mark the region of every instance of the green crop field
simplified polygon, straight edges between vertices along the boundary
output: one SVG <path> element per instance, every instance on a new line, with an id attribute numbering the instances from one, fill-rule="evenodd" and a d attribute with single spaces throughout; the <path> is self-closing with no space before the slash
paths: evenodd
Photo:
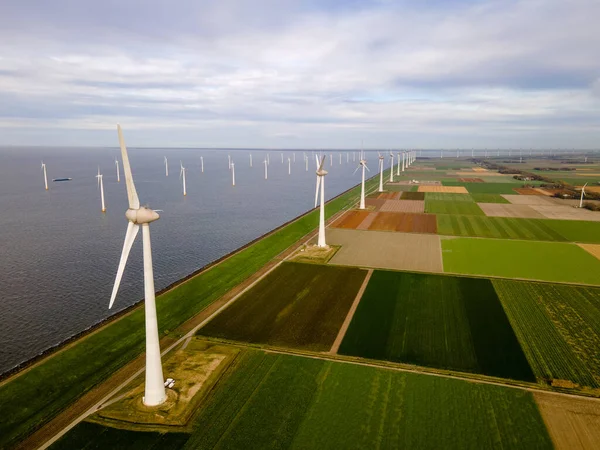
<path id="1" fill-rule="evenodd" d="M 464 215 L 479 215 L 483 217 L 484 213 L 476 203 L 468 201 L 442 201 L 425 199 L 425 213 L 447 214 Z"/>
<path id="2" fill-rule="evenodd" d="M 425 198 L 425 193 L 421 192 L 403 192 L 400 198 L 403 200 L 424 200 Z"/>
<path id="3" fill-rule="evenodd" d="M 385 187 L 386 190 L 394 192 L 415 192 L 419 189 L 417 185 L 396 185 L 386 184 Z"/>
<path id="4" fill-rule="evenodd" d="M 281 265 L 216 317 L 197 333 L 202 335 L 256 343 L 304 348 L 316 351 L 325 351 L 329 350 L 367 273 L 362 269 L 285 262 Z"/>
<path id="5" fill-rule="evenodd" d="M 564 237 L 569 241 L 585 243 L 600 243 L 600 222 L 566 220 L 565 220 L 545 220 L 546 225 Z"/>
<path id="6" fill-rule="evenodd" d="M 511 203 L 499 194 L 476 193 L 472 193 L 471 196 L 473 200 L 478 203 L 499 203 L 506 204 Z"/>
<path id="7" fill-rule="evenodd" d="M 552 226 L 552 222 L 560 222 L 555 220 L 493 217 L 481 216 L 452 215 L 437 215 L 437 232 L 441 235 L 511 239 L 530 240 L 555 241 L 559 242 L 568 240 Z M 563 221 L 567 222 L 579 223 L 574 221 Z"/>
<path id="8" fill-rule="evenodd" d="M 493 280 L 494 286 L 531 365 L 537 377 L 547 380 L 557 379 L 568 380 L 583 386 L 600 387 L 600 300 L 600 289 L 596 288 L 503 280 Z"/>
<path id="9" fill-rule="evenodd" d="M 459 238 L 449 238 L 441 240 L 444 270 L 445 272 L 501 277 L 590 284 L 600 284 L 600 261 L 586 251 L 574 244 L 566 243 L 487 239 Z"/>
<path id="10" fill-rule="evenodd" d="M 502 377 L 531 381 L 535 378 L 489 280 L 424 274 L 416 274 L 400 272 L 375 271 L 361 300 L 339 350 L 342 354 L 409 363 L 433 367 L 473 372 Z"/>
<path id="11" fill-rule="evenodd" d="M 464 186 L 470 194 L 476 194 L 480 193 L 495 194 L 516 194 L 518 193 L 512 189 L 517 188 L 521 188 L 524 184 L 523 182 L 519 183 L 468 183 L 449 181 L 442 181 L 443 186 Z M 534 182 L 528 182 L 528 184 L 537 184 Z"/>
<path id="12" fill-rule="evenodd" d="M 314 449 L 363 448 L 429 448 L 433 449 L 496 448 L 553 448 L 542 419 L 530 393 L 498 386 L 474 384 L 462 381 L 298 357 L 268 354 L 256 351 L 242 356 L 235 371 L 213 392 L 194 424 L 194 430 L 185 448 L 194 449 L 231 448 L 259 449 L 270 448 Z"/>
<path id="13" fill-rule="evenodd" d="M 137 308 L 134 312 L 77 342 L 66 350 L 51 357 L 24 373 L 0 386 L 0 448 L 5 447 L 23 437 L 48 420 L 98 383 L 104 380 L 143 351 L 145 341 L 143 308 Z M 185 321 L 198 313 L 238 284 L 245 280 L 277 255 L 304 236 L 318 225 L 318 210 L 315 210 L 236 254 L 228 259 L 166 293 L 157 297 L 157 309 L 161 336 L 167 330 L 173 330 Z M 327 203 L 326 217 L 355 203 L 360 195 L 360 185 L 341 196 Z M 375 176 L 366 183 L 368 189 L 377 185 L 378 180 Z"/>
<path id="14" fill-rule="evenodd" d="M 104 450 L 102 449 L 129 449 L 160 450 L 179 449 L 184 446 L 190 435 L 186 433 L 173 433 L 141 432 L 125 430 L 107 427 L 93 423 L 87 422 L 82 422 L 69 432 L 62 438 L 49 448 L 53 450 L 92 449 Z"/>
<path id="15" fill-rule="evenodd" d="M 467 194 L 451 193 L 438 193 L 428 192 L 425 196 L 425 200 L 430 201 L 437 201 L 460 202 L 472 202 L 474 201 L 471 195 Z"/>

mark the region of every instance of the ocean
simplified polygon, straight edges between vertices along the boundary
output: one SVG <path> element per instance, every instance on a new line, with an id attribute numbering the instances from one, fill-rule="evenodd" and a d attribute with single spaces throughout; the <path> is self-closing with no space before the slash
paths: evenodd
<path id="1" fill-rule="evenodd" d="M 110 311 L 108 305 L 126 230 L 127 195 L 121 163 L 121 183 L 116 180 L 115 157 L 121 158 L 118 148 L 69 148 L 16 147 L 0 149 L 0 374 L 5 372 L 92 326 L 143 298 L 142 238 L 140 233 L 131 252 L 115 304 Z M 315 164 L 311 151 L 306 152 L 309 157 L 309 171 L 305 170 L 302 151 L 283 151 L 285 162 L 281 162 L 281 151 L 269 150 L 268 180 L 264 179 L 264 160 L 268 152 L 256 150 L 152 149 L 128 148 L 136 188 L 142 204 L 162 211 L 160 220 L 151 224 L 155 288 L 159 290 L 312 208 L 314 204 Z M 327 155 L 325 195 L 330 199 L 360 182 L 360 170 L 353 174 L 358 162 L 346 161 L 346 151 L 333 152 L 333 166 Z M 102 214 L 96 175 L 99 166 L 103 176 L 107 212 Z M 180 160 L 186 168 L 187 196 L 183 196 L 179 170 Z M 41 160 L 46 162 L 50 189 L 45 192 L 41 168 Z M 236 187 L 231 186 L 231 174 L 228 167 L 228 153 L 235 163 Z M 377 170 L 376 153 L 368 156 L 372 176 Z M 169 160 L 169 176 L 165 177 L 164 156 Z M 70 177 L 73 181 L 51 182 L 58 177 Z M 295 155 L 289 176 L 287 158 Z M 200 156 L 204 158 L 205 172 L 201 173 Z M 253 168 L 249 163 L 250 153 L 253 157 Z"/>

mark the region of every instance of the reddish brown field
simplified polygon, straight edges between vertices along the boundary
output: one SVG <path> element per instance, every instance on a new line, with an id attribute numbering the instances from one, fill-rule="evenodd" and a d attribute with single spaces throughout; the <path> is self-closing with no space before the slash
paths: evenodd
<path id="1" fill-rule="evenodd" d="M 425 204 L 424 200 L 386 200 L 384 204 L 380 207 L 379 212 L 390 212 L 413 213 L 423 213 Z"/>
<path id="2" fill-rule="evenodd" d="M 480 183 L 482 183 L 485 181 L 480 178 L 460 178 L 458 180 L 461 182 Z"/>
<path id="3" fill-rule="evenodd" d="M 380 199 L 393 200 L 397 200 L 400 198 L 401 192 L 384 192 L 379 194 L 377 198 Z"/>
<path id="4" fill-rule="evenodd" d="M 331 226 L 336 228 L 355 229 L 360 225 L 369 214 L 369 211 L 365 210 L 352 210 L 347 212 L 334 222 Z"/>
<path id="5" fill-rule="evenodd" d="M 535 189 L 531 188 L 514 188 L 516 189 L 512 189 L 522 195 L 544 195 L 544 194 Z"/>
<path id="6" fill-rule="evenodd" d="M 365 205 L 366 207 L 375 211 L 379 211 L 381 207 L 387 200 L 383 199 L 373 198 L 366 198 L 365 201 Z"/>
<path id="7" fill-rule="evenodd" d="M 368 229 L 372 231 L 395 231 L 404 232 L 427 233 L 437 233 L 437 224 L 435 215 L 430 214 L 397 213 L 387 212 L 379 212 Z"/>

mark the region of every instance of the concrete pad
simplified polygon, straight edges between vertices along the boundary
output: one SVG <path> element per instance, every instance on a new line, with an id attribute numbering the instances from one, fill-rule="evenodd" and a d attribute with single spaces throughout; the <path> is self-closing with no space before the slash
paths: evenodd
<path id="1" fill-rule="evenodd" d="M 478 205 L 488 217 L 505 217 L 528 218 L 545 218 L 545 216 L 538 212 L 528 205 L 503 204 L 493 203 L 478 203 Z"/>
<path id="2" fill-rule="evenodd" d="M 424 200 L 386 200 L 384 204 L 379 208 L 379 211 L 384 212 L 401 212 L 420 213 L 424 213 Z"/>
<path id="3" fill-rule="evenodd" d="M 529 195 L 502 195 L 502 197 L 509 201 L 511 204 L 520 205 L 554 205 L 553 201 L 545 196 Z"/>
<path id="4" fill-rule="evenodd" d="M 547 206 L 542 206 L 532 205 L 531 207 L 541 214 L 546 218 L 552 219 L 567 220 L 596 221 L 600 221 L 600 212 L 594 212 L 586 209 L 569 206 L 561 206 L 557 205 Z"/>
<path id="5" fill-rule="evenodd" d="M 338 229 L 327 229 L 327 244 L 342 246 L 329 262 L 329 264 L 364 267 L 430 272 L 443 272 L 441 248 L 439 236 L 435 235 L 369 231 Z"/>

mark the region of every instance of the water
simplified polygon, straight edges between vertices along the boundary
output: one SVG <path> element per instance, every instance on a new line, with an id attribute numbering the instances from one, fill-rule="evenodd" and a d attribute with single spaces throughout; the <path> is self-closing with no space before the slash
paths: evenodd
<path id="1" fill-rule="evenodd" d="M 75 149 L 39 148 L 0 148 L 0 373 L 10 369 L 138 301 L 143 298 L 142 246 L 140 233 L 131 252 L 115 305 L 109 312 L 108 305 L 127 224 L 124 214 L 128 206 L 124 178 L 117 184 L 114 160 L 120 154 L 116 148 L 87 148 Z M 296 151 L 296 161 L 289 176 L 287 158 L 293 158 L 293 152 L 285 152 L 282 165 L 280 152 L 270 151 L 269 180 L 264 180 L 264 151 L 252 151 L 254 167 L 249 167 L 249 150 L 142 149 L 131 148 L 129 154 L 140 202 L 161 211 L 161 219 L 151 225 L 155 286 L 158 290 L 228 253 L 313 207 L 315 185 L 314 158 L 310 160 L 309 171 L 305 171 L 302 151 Z M 331 198 L 360 182 L 360 171 L 353 174 L 357 162 L 346 163 L 346 151 L 340 166 L 338 154 L 333 151 L 333 167 L 327 157 L 326 197 Z M 99 165 L 103 174 L 107 212 L 101 213 L 99 193 L 95 176 Z M 179 169 L 180 159 L 187 169 L 187 197 L 183 197 Z M 47 165 L 50 191 L 45 191 L 40 165 L 42 158 Z M 227 155 L 231 154 L 235 164 L 236 186 L 232 188 Z M 169 177 L 165 176 L 163 156 L 169 157 Z M 51 182 L 56 177 L 73 177 L 69 182 Z M 370 156 L 371 170 L 375 170 L 377 156 Z M 204 157 L 205 173 L 200 171 L 200 155 Z"/>

